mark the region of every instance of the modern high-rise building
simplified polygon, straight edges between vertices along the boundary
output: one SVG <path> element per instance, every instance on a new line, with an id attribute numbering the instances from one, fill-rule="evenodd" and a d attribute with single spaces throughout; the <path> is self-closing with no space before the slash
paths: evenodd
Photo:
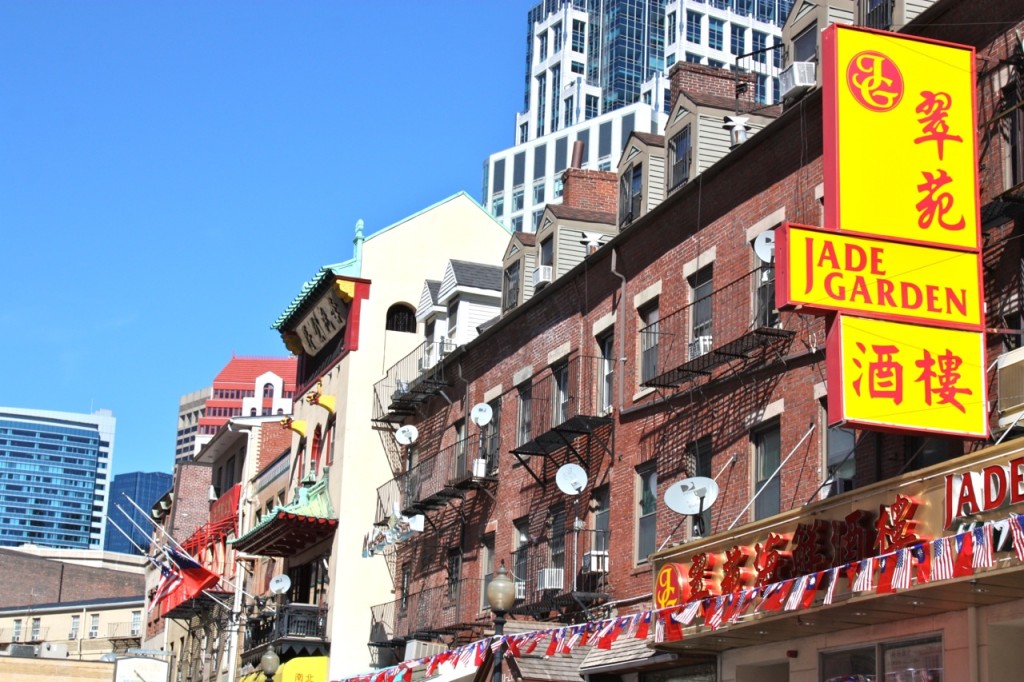
<path id="1" fill-rule="evenodd" d="M 780 101 L 778 78 L 782 63 L 781 28 L 795 0 L 544 0 L 529 11 L 528 19 L 524 110 L 516 115 L 516 145 L 490 155 L 485 163 L 482 202 L 500 222 L 514 231 L 536 232 L 546 204 L 562 202 L 562 174 L 569 166 L 574 143 L 582 142 L 581 168 L 609 171 L 614 169 L 631 132 L 664 134 L 669 104 L 667 69 L 679 60 L 747 72 L 753 77 L 754 99 L 767 107 Z"/>
<path id="2" fill-rule="evenodd" d="M 110 513 L 107 519 L 107 527 L 103 550 L 127 554 L 143 554 L 151 541 L 147 532 L 151 525 L 145 513 L 130 503 L 128 498 L 143 510 L 149 510 L 156 501 L 171 489 L 173 481 L 172 474 L 161 472 L 134 472 L 114 476 L 110 489 Z"/>
<path id="3" fill-rule="evenodd" d="M 296 357 L 233 357 L 214 379 L 212 386 L 182 396 L 179 402 L 179 410 L 175 457 L 175 462 L 189 461 L 231 417 L 282 414 L 290 414 L 297 363 Z"/>
<path id="4" fill-rule="evenodd" d="M 99 410 L 91 414 L 0 407 L 0 546 L 16 546 L 27 543 L 49 547 L 80 549 L 99 549 L 103 547 L 108 506 L 116 420 L 109 410 Z"/>

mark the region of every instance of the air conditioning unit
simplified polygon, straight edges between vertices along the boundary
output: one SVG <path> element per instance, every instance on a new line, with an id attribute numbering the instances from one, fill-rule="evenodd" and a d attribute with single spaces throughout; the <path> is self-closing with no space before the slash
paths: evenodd
<path id="1" fill-rule="evenodd" d="M 15 643 L 20 642 L 21 639 L 20 635 L 13 635 L 12 638 L 12 643 Z"/>
<path id="2" fill-rule="evenodd" d="M 998 425 L 1002 430 L 1011 427 L 1024 410 L 1024 348 L 1019 348 L 1000 355 L 997 359 L 997 383 L 999 420 Z M 1024 419 L 1020 419 L 1017 426 L 1024 426 Z"/>
<path id="3" fill-rule="evenodd" d="M 780 87 L 782 99 L 787 99 L 798 95 L 816 86 L 816 66 L 814 62 L 794 62 L 780 73 Z"/>
<path id="4" fill-rule="evenodd" d="M 90 631 L 88 635 L 90 639 L 94 639 L 98 638 L 98 631 Z"/>
<path id="5" fill-rule="evenodd" d="M 428 658 L 442 653 L 448 650 L 446 645 L 442 643 L 417 640 L 411 640 L 406 643 L 404 661 L 423 658 Z"/>
<path id="6" fill-rule="evenodd" d="M 514 584 L 515 584 L 515 599 L 520 600 L 525 599 L 526 595 L 526 585 L 525 581 L 521 580 L 517 580 Z"/>
<path id="7" fill-rule="evenodd" d="M 559 568 L 546 568 L 539 571 L 537 581 L 537 591 L 552 590 L 558 590 L 562 589 L 563 583 L 563 569 Z"/>
<path id="8" fill-rule="evenodd" d="M 67 638 L 70 640 L 74 640 L 77 639 L 77 635 L 78 636 L 76 631 L 70 631 Z"/>
<path id="9" fill-rule="evenodd" d="M 535 289 L 541 288 L 552 281 L 552 266 L 546 265 L 542 265 L 534 269 L 533 274 L 533 284 Z"/>
<path id="10" fill-rule="evenodd" d="M 418 359 L 417 364 L 418 371 L 422 373 L 423 372 L 429 369 L 434 365 L 430 358 L 426 357 L 422 357 Z"/>
<path id="11" fill-rule="evenodd" d="M 484 458 L 478 458 L 473 461 L 472 468 L 472 475 L 476 478 L 483 478 L 487 476 L 487 460 Z"/>
<path id="12" fill-rule="evenodd" d="M 592 574 L 603 574 L 608 572 L 609 562 L 609 555 L 607 550 L 594 550 L 584 554 L 581 569 L 583 573 Z"/>
<path id="13" fill-rule="evenodd" d="M 830 483 L 827 496 L 829 497 L 848 492 L 854 489 L 854 483 L 853 479 L 845 478 L 834 478 Z"/>
<path id="14" fill-rule="evenodd" d="M 709 335 L 705 336 L 697 336 L 694 340 L 689 343 L 688 350 L 689 361 L 700 357 L 711 351 L 713 342 L 712 336 Z"/>

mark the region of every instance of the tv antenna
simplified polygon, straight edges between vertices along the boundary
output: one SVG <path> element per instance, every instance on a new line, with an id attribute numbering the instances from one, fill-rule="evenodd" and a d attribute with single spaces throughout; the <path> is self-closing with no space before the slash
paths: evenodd
<path id="1" fill-rule="evenodd" d="M 683 479 L 673 484 L 665 491 L 664 498 L 665 504 L 672 510 L 683 515 L 696 517 L 694 524 L 694 537 L 703 537 L 705 532 L 703 514 L 706 509 L 710 508 L 717 499 L 719 494 L 719 485 L 711 478 L 698 476 Z"/>
<path id="2" fill-rule="evenodd" d="M 471 420 L 479 427 L 483 427 L 490 423 L 493 417 L 493 410 L 487 403 L 478 403 L 471 408 L 470 416 Z"/>
<path id="3" fill-rule="evenodd" d="M 270 592 L 275 595 L 283 594 L 289 590 L 291 586 L 291 581 L 288 575 L 284 574 L 280 574 L 271 579 L 269 586 Z"/>
<path id="4" fill-rule="evenodd" d="M 588 479 L 586 471 L 579 465 L 572 463 L 568 463 L 560 467 L 556 473 L 555 480 L 557 486 L 565 495 L 575 496 L 579 495 L 587 485 Z"/>
<path id="5" fill-rule="evenodd" d="M 411 425 L 405 425 L 396 430 L 394 436 L 397 442 L 401 445 L 406 446 L 410 445 L 416 441 L 418 437 L 418 430 L 415 426 Z"/>

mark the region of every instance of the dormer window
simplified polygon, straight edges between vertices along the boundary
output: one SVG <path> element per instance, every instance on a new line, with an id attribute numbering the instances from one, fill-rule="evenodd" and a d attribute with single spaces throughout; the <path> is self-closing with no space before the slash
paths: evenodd
<path id="1" fill-rule="evenodd" d="M 506 268 L 504 274 L 502 311 L 508 311 L 518 306 L 520 274 L 520 261 L 515 261 Z"/>
<path id="2" fill-rule="evenodd" d="M 553 266 L 553 238 L 549 236 L 541 242 L 540 251 L 540 265 L 545 266 Z"/>
<path id="3" fill-rule="evenodd" d="M 817 61 L 817 25 L 813 24 L 793 39 L 793 62 Z"/>
<path id="4" fill-rule="evenodd" d="M 620 227 L 628 225 L 640 217 L 642 205 L 643 175 L 643 164 L 630 164 L 620 178 L 620 193 L 619 216 Z"/>
<path id="5" fill-rule="evenodd" d="M 689 124 L 673 137 L 670 143 L 671 175 L 671 188 L 673 189 L 689 181 L 691 168 L 691 138 Z"/>

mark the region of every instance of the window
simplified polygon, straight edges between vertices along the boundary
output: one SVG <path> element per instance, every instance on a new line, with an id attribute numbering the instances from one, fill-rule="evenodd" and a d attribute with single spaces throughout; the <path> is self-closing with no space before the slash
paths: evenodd
<path id="1" fill-rule="evenodd" d="M 912 471 L 934 465 L 962 455 L 963 451 L 963 444 L 959 439 L 936 437 L 908 437 L 906 441 L 906 462 L 903 468 L 904 471 Z"/>
<path id="2" fill-rule="evenodd" d="M 755 53 L 753 56 L 754 61 L 762 64 L 766 63 L 766 52 L 765 52 L 767 45 L 767 34 L 757 30 L 752 30 L 752 49 Z"/>
<path id="3" fill-rule="evenodd" d="M 503 311 L 508 311 L 518 306 L 520 275 L 520 261 L 515 261 L 506 268 L 504 273 L 503 290 Z"/>
<path id="4" fill-rule="evenodd" d="M 455 441 L 453 454 L 454 456 L 452 474 L 454 479 L 461 479 L 465 477 L 468 471 L 467 466 L 467 457 L 466 424 L 465 419 L 459 419 L 453 425 L 454 435 Z"/>
<path id="5" fill-rule="evenodd" d="M 404 563 L 401 568 L 400 589 L 400 598 L 399 609 L 403 612 L 407 609 L 409 601 L 411 581 L 411 568 L 408 563 Z"/>
<path id="6" fill-rule="evenodd" d="M 538 209 L 533 211 L 531 217 L 532 230 L 535 234 L 539 230 L 543 217 L 544 209 Z"/>
<path id="7" fill-rule="evenodd" d="M 12 638 L 12 642 L 20 642 L 22 635 L 22 619 L 14 619 L 13 628 Z"/>
<path id="8" fill-rule="evenodd" d="M 670 12 L 667 16 L 667 44 L 671 45 L 676 42 L 677 26 L 677 16 L 675 12 Z"/>
<path id="9" fill-rule="evenodd" d="M 943 650 L 941 637 L 924 639 L 877 644 L 821 653 L 820 662 L 821 679 L 825 681 L 854 679 L 903 680 L 944 680 Z"/>
<path id="10" fill-rule="evenodd" d="M 570 64 L 572 73 L 578 74 L 580 75 L 584 74 L 585 70 L 584 64 L 582 62 L 574 61 Z"/>
<path id="11" fill-rule="evenodd" d="M 400 303 L 396 303 L 389 307 L 386 314 L 386 330 L 410 333 L 415 333 L 417 324 L 414 309 L 410 306 Z"/>
<path id="12" fill-rule="evenodd" d="M 519 143 L 521 144 L 526 143 L 529 139 L 529 134 L 528 123 L 522 123 L 519 127 Z"/>
<path id="13" fill-rule="evenodd" d="M 793 39 L 793 61 L 815 61 L 817 56 L 817 27 L 816 24 L 809 27 Z"/>
<path id="14" fill-rule="evenodd" d="M 710 59 L 709 57 L 707 65 L 713 68 L 723 69 L 725 66 L 724 62 L 718 60 Z"/>
<path id="15" fill-rule="evenodd" d="M 528 519 L 523 518 L 513 521 L 514 532 L 512 558 L 512 576 L 515 581 L 517 598 L 525 598 L 525 583 L 528 570 L 529 534 L 529 524 Z"/>
<path id="16" fill-rule="evenodd" d="M 709 17 L 709 33 L 708 46 L 712 49 L 719 50 L 723 50 L 724 28 L 724 21 L 713 17 Z"/>
<path id="17" fill-rule="evenodd" d="M 480 557 L 482 578 L 482 587 L 480 597 L 480 611 L 486 610 L 490 607 L 486 596 L 487 588 L 494 576 L 494 560 L 495 538 L 494 534 L 488 534 L 483 537 L 481 541 Z"/>
<path id="18" fill-rule="evenodd" d="M 637 562 L 647 562 L 647 558 L 656 548 L 656 513 L 657 491 L 657 472 L 653 464 L 637 470 L 638 488 Z"/>
<path id="19" fill-rule="evenodd" d="M 553 266 L 553 236 L 549 236 L 541 242 L 539 254 L 539 265 L 544 266 Z"/>
<path id="20" fill-rule="evenodd" d="M 517 435 L 517 446 L 520 446 L 528 442 L 532 437 L 532 392 L 531 385 L 528 383 L 519 387 L 518 392 L 519 410 L 518 414 Z"/>
<path id="21" fill-rule="evenodd" d="M 524 205 L 524 190 L 521 186 L 513 190 L 512 205 L 512 211 L 519 211 L 523 209 Z"/>
<path id="22" fill-rule="evenodd" d="M 488 403 L 492 411 L 492 419 L 483 429 L 483 439 L 481 455 L 486 461 L 486 476 L 494 476 L 499 470 L 500 429 L 501 407 L 500 397 Z"/>
<path id="23" fill-rule="evenodd" d="M 585 102 L 585 118 L 588 120 L 597 117 L 599 112 L 598 97 L 595 95 L 586 95 Z"/>
<path id="24" fill-rule="evenodd" d="M 701 40 L 701 23 L 703 15 L 688 10 L 686 14 L 686 38 L 688 42 L 700 44 Z"/>
<path id="25" fill-rule="evenodd" d="M 544 135 L 545 127 L 547 87 L 547 78 L 546 74 L 542 74 L 536 77 L 537 85 L 537 118 L 536 134 L 539 138 Z"/>
<path id="26" fill-rule="evenodd" d="M 544 203 L 545 199 L 545 182 L 542 180 L 533 184 L 533 202 L 535 205 Z"/>
<path id="27" fill-rule="evenodd" d="M 310 459 L 308 473 L 316 476 L 319 470 L 319 466 L 321 459 L 321 451 L 323 443 L 322 432 L 322 427 L 318 424 L 315 428 L 312 440 L 312 445 L 310 449 Z"/>
<path id="28" fill-rule="evenodd" d="M 699 64 L 702 62 L 702 58 L 700 55 L 688 52 L 685 53 L 685 59 L 687 63 Z"/>
<path id="29" fill-rule="evenodd" d="M 753 14 L 753 4 L 754 0 L 735 0 L 734 4 L 735 6 L 734 11 L 741 16 L 749 16 Z"/>
<path id="30" fill-rule="evenodd" d="M 99 633 L 99 622 L 100 618 L 99 614 L 91 614 L 90 619 L 90 626 L 88 635 L 90 639 L 94 639 L 98 637 Z"/>
<path id="31" fill-rule="evenodd" d="M 566 518 L 564 509 L 560 507 L 553 507 L 549 512 L 549 522 L 550 526 L 548 547 L 549 551 L 549 561 L 548 566 L 552 568 L 564 568 L 565 562 Z"/>
<path id="32" fill-rule="evenodd" d="M 609 493 L 609 487 L 606 485 L 596 489 L 591 497 L 592 520 L 594 536 L 591 546 L 594 550 L 607 552 L 609 548 L 610 522 L 609 505 L 610 500 Z"/>
<path id="33" fill-rule="evenodd" d="M 503 195 L 495 195 L 492 200 L 492 214 L 497 218 L 501 218 L 504 214 L 504 199 Z"/>
<path id="34" fill-rule="evenodd" d="M 547 58 L 548 54 L 548 37 L 546 31 L 539 35 L 538 59 L 542 61 Z"/>
<path id="35" fill-rule="evenodd" d="M 561 23 L 557 23 L 552 27 L 553 39 L 553 52 L 557 52 L 561 50 L 563 38 L 563 29 Z"/>
<path id="36" fill-rule="evenodd" d="M 699 343 L 710 346 L 710 341 L 700 341 L 701 337 L 711 339 L 712 335 L 712 314 L 713 308 L 712 301 L 713 265 L 708 265 L 697 271 L 689 280 L 693 304 L 691 308 L 691 343 Z M 694 353 L 691 348 L 690 357 L 694 357 Z"/>
<path id="37" fill-rule="evenodd" d="M 559 116 L 559 108 L 561 88 L 560 72 L 562 68 L 558 65 L 553 65 L 550 70 L 551 76 L 551 96 L 552 104 L 550 118 L 550 131 L 554 132 L 558 130 Z"/>
<path id="38" fill-rule="evenodd" d="M 450 602 L 458 602 L 462 576 L 462 556 L 459 548 L 453 548 L 448 550 L 447 563 L 447 590 L 446 595 Z"/>
<path id="39" fill-rule="evenodd" d="M 141 632 L 141 611 L 131 611 L 131 628 L 130 632 L 131 636 L 139 636 Z"/>
<path id="40" fill-rule="evenodd" d="M 447 303 L 447 337 L 453 340 L 456 336 L 458 328 L 458 315 L 459 301 L 458 297 L 454 297 Z"/>
<path id="41" fill-rule="evenodd" d="M 755 102 L 762 104 L 766 104 L 768 100 L 767 87 L 768 77 L 762 74 L 757 74 L 755 84 Z"/>
<path id="42" fill-rule="evenodd" d="M 71 627 L 67 638 L 73 640 L 78 639 L 79 635 L 80 625 L 80 615 L 71 615 Z"/>
<path id="43" fill-rule="evenodd" d="M 712 459 L 712 442 L 709 436 L 687 444 L 685 451 L 688 471 L 694 476 L 713 478 L 711 463 Z M 712 520 L 712 510 L 706 507 L 702 514 L 694 519 L 695 525 L 693 537 L 705 537 L 713 533 Z"/>
<path id="44" fill-rule="evenodd" d="M 645 383 L 657 376 L 658 368 L 659 322 L 659 310 L 657 300 L 642 307 L 639 312 L 641 325 L 640 337 L 641 347 L 641 383 Z"/>
<path id="45" fill-rule="evenodd" d="M 761 261 L 756 255 L 755 257 L 758 269 L 756 299 L 755 324 L 760 327 L 776 327 L 779 322 L 779 315 L 775 303 L 775 275 L 773 263 Z"/>
<path id="46" fill-rule="evenodd" d="M 780 462 L 780 437 L 779 426 L 776 422 L 770 426 L 755 431 L 753 435 L 755 454 L 755 494 L 761 491 L 755 502 L 755 519 L 760 520 L 778 514 L 781 508 L 781 495 L 780 476 L 775 474 Z"/>
<path id="47" fill-rule="evenodd" d="M 521 215 L 519 216 L 512 216 L 510 223 L 510 229 L 514 232 L 521 232 L 523 227 L 523 219 Z"/>
<path id="48" fill-rule="evenodd" d="M 569 376 L 569 370 L 568 363 L 564 362 L 552 368 L 552 426 L 557 426 L 562 424 L 567 420 L 570 415 Z"/>
<path id="49" fill-rule="evenodd" d="M 671 173 L 671 185 L 673 189 L 689 181 L 691 169 L 691 143 L 690 126 L 688 125 L 673 137 L 670 143 L 670 153 L 672 162 Z"/>
<path id="50" fill-rule="evenodd" d="M 599 367 L 599 413 L 603 415 L 611 413 L 612 408 L 612 392 L 614 377 L 615 360 L 614 355 L 614 332 L 607 332 L 597 341 L 600 350 Z"/>
<path id="51" fill-rule="evenodd" d="M 853 489 L 856 471 L 855 448 L 855 430 L 841 426 L 827 427 L 825 434 L 826 442 L 826 454 L 827 476 L 831 482 L 829 494 L 838 494 Z"/>
<path id="52" fill-rule="evenodd" d="M 583 53 L 585 49 L 585 32 L 586 24 L 581 20 L 573 20 L 572 25 L 572 43 L 571 48 L 573 52 L 579 53 Z"/>
<path id="53" fill-rule="evenodd" d="M 564 118 L 563 123 L 564 128 L 572 125 L 574 120 L 574 97 L 571 95 L 565 99 L 563 113 Z"/>
<path id="54" fill-rule="evenodd" d="M 405 458 L 406 470 L 404 484 L 403 498 L 407 504 L 413 502 L 419 501 L 420 497 L 420 473 L 418 465 L 418 450 L 414 444 L 406 446 Z"/>
<path id="55" fill-rule="evenodd" d="M 735 57 L 744 54 L 745 42 L 744 28 L 735 24 L 730 24 L 730 51 Z"/>
<path id="56" fill-rule="evenodd" d="M 30 641 L 40 641 L 41 619 L 38 617 L 32 617 L 31 622 Z"/>

